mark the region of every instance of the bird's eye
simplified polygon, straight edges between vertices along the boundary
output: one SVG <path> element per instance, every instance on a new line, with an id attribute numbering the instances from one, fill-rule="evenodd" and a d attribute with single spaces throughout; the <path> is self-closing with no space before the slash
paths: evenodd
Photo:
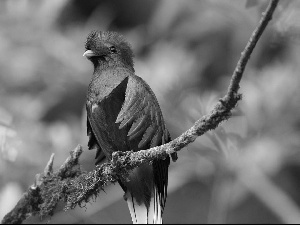
<path id="1" fill-rule="evenodd" d="M 112 53 L 117 53 L 117 50 L 115 46 L 112 46 L 109 48 Z"/>

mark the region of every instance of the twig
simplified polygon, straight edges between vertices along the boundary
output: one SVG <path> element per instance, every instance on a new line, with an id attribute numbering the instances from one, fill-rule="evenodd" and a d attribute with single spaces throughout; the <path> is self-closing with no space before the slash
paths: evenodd
<path id="1" fill-rule="evenodd" d="M 53 166 L 54 154 L 52 154 L 45 168 L 44 173 L 36 175 L 36 178 L 34 183 L 23 195 L 16 205 L 13 210 L 6 215 L 1 222 L 3 224 L 17 224 L 21 223 L 28 218 L 33 215 L 41 215 L 40 212 L 42 207 L 47 201 L 47 199 L 43 197 L 42 193 L 49 188 L 49 180 L 52 180 L 54 182 L 57 180 L 63 181 L 67 177 L 74 173 L 74 169 L 78 164 L 78 160 L 82 152 L 82 146 L 77 146 L 74 150 L 70 152 L 70 155 L 65 162 L 61 168 L 55 173 L 53 173 Z M 53 211 L 57 204 L 48 205 L 47 212 Z M 66 171 L 70 174 L 66 176 Z M 56 177 L 56 180 L 53 178 Z"/>
<path id="2" fill-rule="evenodd" d="M 263 13 L 260 21 L 258 26 L 253 32 L 244 50 L 241 55 L 241 57 L 238 62 L 231 80 L 228 90 L 227 94 L 225 97 L 228 102 L 227 98 L 231 98 L 236 94 L 237 94 L 239 88 L 239 84 L 241 79 L 247 63 L 258 41 L 272 17 L 275 10 L 278 4 L 279 0 L 271 0 L 268 5 L 266 10 Z"/>
<path id="3" fill-rule="evenodd" d="M 136 152 L 115 152 L 112 156 L 112 161 L 99 166 L 93 171 L 88 173 L 79 171 L 73 171 L 74 166 L 78 165 L 78 159 L 82 151 L 81 146 L 71 153 L 71 155 L 57 173 L 51 173 L 49 168 L 45 170 L 49 172 L 48 176 L 44 174 L 41 182 L 37 182 L 37 188 L 29 189 L 28 191 L 13 210 L 3 218 L 2 223 L 20 223 L 30 215 L 38 214 L 43 215 L 51 214 L 59 200 L 63 200 L 67 202 L 67 208 L 73 208 L 77 205 L 80 205 L 90 200 L 90 198 L 98 194 L 108 182 L 115 182 L 119 179 L 127 179 L 129 172 L 134 168 L 144 163 L 150 163 L 155 159 L 163 159 L 169 154 L 176 152 L 180 150 L 208 131 L 214 129 L 222 122 L 227 120 L 231 115 L 231 110 L 236 106 L 242 95 L 238 93 L 239 88 L 239 84 L 248 61 L 253 50 L 271 18 L 279 0 L 272 0 L 263 14 L 260 23 L 253 33 L 244 51 L 243 52 L 232 77 L 227 93 L 215 106 L 211 112 L 195 122 L 194 126 L 185 132 L 180 136 L 167 144 L 149 149 Z M 33 204 L 30 193 L 36 190 L 38 201 Z M 29 206 L 33 207 L 29 210 L 23 210 Z M 20 202 L 24 202 L 26 204 L 19 205 Z M 49 161 L 50 169 L 52 163 Z"/>

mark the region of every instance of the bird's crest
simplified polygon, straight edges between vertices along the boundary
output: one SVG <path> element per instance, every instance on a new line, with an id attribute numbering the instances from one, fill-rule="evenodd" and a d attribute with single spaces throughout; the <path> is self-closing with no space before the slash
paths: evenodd
<path id="1" fill-rule="evenodd" d="M 117 47 L 120 51 L 121 59 L 123 60 L 133 68 L 133 53 L 131 49 L 131 46 L 125 39 L 122 35 L 116 32 L 110 31 L 100 31 L 94 30 L 89 33 L 85 45 L 86 50 L 90 50 L 94 48 L 98 49 L 96 48 L 102 44 L 106 46 L 109 45 Z"/>
<path id="2" fill-rule="evenodd" d="M 127 46 L 131 47 L 130 45 L 125 39 L 122 35 L 116 32 L 110 31 L 100 31 L 94 30 L 90 32 L 87 38 L 86 45 L 90 42 L 92 41 L 96 41 L 107 42 L 117 45 L 124 44 L 129 45 Z"/>

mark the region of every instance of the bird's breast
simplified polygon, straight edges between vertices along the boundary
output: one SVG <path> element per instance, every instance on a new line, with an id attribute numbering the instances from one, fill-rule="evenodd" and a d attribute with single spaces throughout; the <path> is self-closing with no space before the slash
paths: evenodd
<path id="1" fill-rule="evenodd" d="M 90 120 L 92 128 L 99 142 L 100 147 L 104 150 L 105 155 L 110 158 L 113 151 L 126 151 L 130 150 L 127 136 L 128 128 L 120 129 L 118 124 L 116 122 L 117 117 L 123 105 L 125 99 L 125 95 L 127 84 L 128 79 L 124 79 L 120 82 L 118 84 L 114 83 L 103 82 L 101 85 L 91 86 L 88 103 L 87 102 L 87 106 L 90 110 Z M 93 88 L 97 88 L 97 92 L 93 91 Z"/>
<path id="2" fill-rule="evenodd" d="M 124 80 L 124 79 L 130 75 L 131 71 L 126 68 L 120 68 L 116 67 L 118 68 L 109 68 L 105 70 L 101 71 L 97 71 L 94 73 L 91 81 L 88 88 L 87 99 L 92 102 L 96 102 L 95 101 L 99 102 L 108 97 Z"/>

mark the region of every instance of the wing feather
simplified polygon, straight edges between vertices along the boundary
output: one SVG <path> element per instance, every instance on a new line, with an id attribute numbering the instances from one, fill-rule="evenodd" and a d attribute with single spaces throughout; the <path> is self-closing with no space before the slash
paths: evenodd
<path id="1" fill-rule="evenodd" d="M 95 136 L 92 129 L 91 124 L 90 126 L 89 115 L 87 118 L 87 135 L 89 139 L 88 144 L 88 148 L 89 150 L 96 149 L 96 154 L 95 158 L 96 160 L 95 164 L 97 164 L 101 162 L 106 158 L 104 153 L 100 146 L 99 145 Z"/>
<path id="2" fill-rule="evenodd" d="M 129 77 L 127 86 L 126 93 L 125 101 L 119 114 L 117 118 L 116 123 L 120 123 L 119 128 L 121 129 L 127 125 L 131 127 L 128 133 L 129 140 L 132 140 L 140 136 L 141 138 L 138 147 L 143 147 L 150 142 L 151 147 L 161 144 L 164 133 L 168 133 L 162 115 L 158 102 L 154 94 L 148 85 L 138 76 L 133 75 Z"/>
<path id="3" fill-rule="evenodd" d="M 139 120 L 138 122 L 134 123 L 128 133 L 128 136 L 134 136 L 138 133 L 139 133 L 140 130 L 144 131 L 148 128 L 144 125 L 146 125 L 148 117 L 148 115 L 143 115 Z"/>
<path id="4" fill-rule="evenodd" d="M 146 146 L 150 141 L 151 140 L 147 137 L 151 137 L 155 132 L 155 128 L 153 126 L 149 126 L 145 132 L 143 137 L 142 139 L 139 143 L 138 148 L 142 148 L 146 147 Z"/>

